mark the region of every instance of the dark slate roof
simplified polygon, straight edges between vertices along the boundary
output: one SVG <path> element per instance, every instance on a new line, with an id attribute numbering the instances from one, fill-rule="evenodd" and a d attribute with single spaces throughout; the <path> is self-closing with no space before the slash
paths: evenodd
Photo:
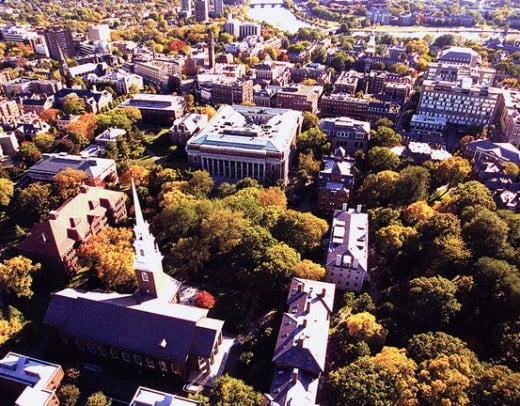
<path id="1" fill-rule="evenodd" d="M 159 303 L 152 301 L 137 303 L 135 295 L 120 295 L 116 293 L 88 292 L 71 289 L 66 289 L 53 295 L 43 322 L 59 329 L 65 336 L 78 337 L 160 358 L 185 362 L 189 354 L 199 355 L 208 357 L 221 330 L 223 322 L 206 318 L 207 310 L 178 304 Z M 201 321 L 203 328 L 196 327 Z"/>

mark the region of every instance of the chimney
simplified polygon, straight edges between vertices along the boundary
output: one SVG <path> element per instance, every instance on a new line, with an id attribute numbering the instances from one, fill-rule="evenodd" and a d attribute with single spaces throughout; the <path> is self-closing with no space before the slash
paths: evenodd
<path id="1" fill-rule="evenodd" d="M 321 294 L 322 297 L 325 297 L 326 295 L 326 288 L 323 288 Z"/>
<path id="2" fill-rule="evenodd" d="M 297 288 L 297 292 L 300 293 L 303 291 L 303 285 L 302 283 L 298 283 Z"/>
<path id="3" fill-rule="evenodd" d="M 359 203 L 356 207 L 356 213 L 361 213 L 362 205 L 360 204 Z"/>
<path id="4" fill-rule="evenodd" d="M 49 215 L 49 219 L 52 220 L 56 220 L 58 217 L 58 212 L 55 210 L 51 210 L 53 211 L 50 211 Z"/>
<path id="5" fill-rule="evenodd" d="M 342 211 L 346 212 L 348 209 L 348 205 L 347 203 L 343 203 L 342 206 Z"/>
<path id="6" fill-rule="evenodd" d="M 300 335 L 300 337 L 298 339 L 298 345 L 299 347 L 303 347 L 304 341 L 305 341 L 305 337 L 304 335 Z"/>
<path id="7" fill-rule="evenodd" d="M 305 328 L 307 327 L 307 319 L 305 318 L 304 317 L 302 325 L 304 329 Z"/>
<path id="8" fill-rule="evenodd" d="M 306 313 L 310 313 L 311 307 L 311 303 L 312 302 L 308 301 L 306 303 Z"/>
<path id="9" fill-rule="evenodd" d="M 298 381 L 298 376 L 299 372 L 298 368 L 294 368 L 292 372 L 291 381 L 294 386 Z"/>

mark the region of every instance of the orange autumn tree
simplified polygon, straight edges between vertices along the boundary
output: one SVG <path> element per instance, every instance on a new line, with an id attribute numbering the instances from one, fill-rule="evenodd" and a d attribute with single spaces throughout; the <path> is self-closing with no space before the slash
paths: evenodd
<path id="1" fill-rule="evenodd" d="M 96 128 L 96 118 L 95 114 L 90 113 L 86 113 L 81 115 L 79 119 L 75 121 L 68 124 L 65 128 L 66 132 L 74 135 L 77 137 L 81 137 L 88 141 L 92 141 L 94 137 L 94 132 Z"/>
<path id="2" fill-rule="evenodd" d="M 209 309 L 213 308 L 215 304 L 215 300 L 213 296 L 208 292 L 203 290 L 203 291 L 198 292 L 194 299 L 194 302 L 195 306 L 203 308 Z"/>

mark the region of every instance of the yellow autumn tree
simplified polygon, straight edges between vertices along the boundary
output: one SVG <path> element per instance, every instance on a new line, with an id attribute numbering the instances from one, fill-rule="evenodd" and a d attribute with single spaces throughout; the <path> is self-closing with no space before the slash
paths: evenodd
<path id="1" fill-rule="evenodd" d="M 304 259 L 295 267 L 294 272 L 295 276 L 302 278 L 320 281 L 325 275 L 326 271 L 322 266 L 311 261 L 306 259 Z"/>
<path id="2" fill-rule="evenodd" d="M 68 168 L 54 175 L 53 180 L 53 185 L 56 192 L 62 201 L 64 201 L 79 194 L 81 185 L 86 181 L 87 175 L 83 171 Z"/>
<path id="3" fill-rule="evenodd" d="M 1 345 L 8 341 L 12 337 L 16 334 L 21 331 L 25 323 L 22 313 L 13 307 L 10 306 L 3 310 L 0 309 L 0 345 Z"/>
<path id="4" fill-rule="evenodd" d="M 403 216 L 405 221 L 409 224 L 413 224 L 421 220 L 425 220 L 431 217 L 435 214 L 435 210 L 428 205 L 425 201 L 421 200 L 413 203 L 406 207 L 403 211 Z"/>
<path id="5" fill-rule="evenodd" d="M 9 259 L 5 259 L 0 265 L 0 289 L 5 293 L 12 293 L 19 297 L 25 297 L 30 298 L 33 294 L 31 288 L 32 282 L 32 278 L 31 274 L 42 268 L 39 263 L 33 264 L 31 260 L 21 255 Z"/>
<path id="6" fill-rule="evenodd" d="M 133 289 L 136 285 L 133 266 L 134 254 L 132 244 L 133 238 L 133 234 L 131 230 L 127 228 L 117 228 L 109 227 L 100 233 L 90 238 L 79 247 L 78 254 L 82 265 L 86 266 L 93 270 L 98 278 L 106 288 L 121 291 L 127 291 Z"/>

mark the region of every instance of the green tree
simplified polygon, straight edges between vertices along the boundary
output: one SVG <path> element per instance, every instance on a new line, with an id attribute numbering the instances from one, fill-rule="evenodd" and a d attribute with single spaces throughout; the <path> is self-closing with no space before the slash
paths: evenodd
<path id="1" fill-rule="evenodd" d="M 420 242 L 419 254 L 421 258 L 422 266 L 428 274 L 433 274 L 437 273 L 449 276 L 451 271 L 458 271 L 460 267 L 465 266 L 471 254 L 462 238 L 460 221 L 456 216 L 450 213 L 439 213 L 431 217 L 418 223 L 416 227 Z"/>
<path id="2" fill-rule="evenodd" d="M 43 158 L 43 154 L 41 152 L 34 143 L 30 142 L 25 142 L 21 144 L 16 157 L 15 156 L 15 161 L 22 164 L 26 167 L 30 167 Z"/>
<path id="3" fill-rule="evenodd" d="M 65 114 L 74 115 L 83 114 L 85 111 L 85 100 L 80 98 L 77 94 L 71 93 L 64 98 L 62 102 L 62 108 Z"/>
<path id="4" fill-rule="evenodd" d="M 318 128 L 319 126 L 320 121 L 318 117 L 314 113 L 306 111 L 305 111 L 301 114 L 303 114 L 303 118 L 302 127 L 301 131 L 304 132 L 312 128 Z"/>
<path id="5" fill-rule="evenodd" d="M 402 76 L 407 75 L 410 70 L 410 67 L 400 62 L 398 62 L 394 64 L 389 66 L 387 70 L 390 72 L 397 74 Z"/>
<path id="6" fill-rule="evenodd" d="M 411 227 L 407 227 L 397 224 L 392 224 L 376 230 L 375 241 L 377 250 L 380 254 L 389 255 L 393 255 L 397 254 L 408 240 L 416 235 L 415 229 Z"/>
<path id="7" fill-rule="evenodd" d="M 358 201 L 370 207 L 379 207 L 391 204 L 395 204 L 396 196 L 396 190 L 400 177 L 399 173 L 388 170 L 387 170 L 376 173 L 372 173 L 367 176 L 358 192 Z"/>
<path id="8" fill-rule="evenodd" d="M 210 403 L 217 406 L 260 406 L 262 401 L 262 395 L 259 393 L 254 391 L 253 387 L 247 385 L 241 380 L 230 376 L 226 374 L 218 378 L 215 382 L 210 393 Z"/>
<path id="9" fill-rule="evenodd" d="M 186 192 L 194 196 L 199 198 L 203 197 L 207 197 L 209 193 L 213 190 L 214 181 L 210 174 L 206 171 L 201 170 L 197 170 L 192 173 L 187 185 Z"/>
<path id="10" fill-rule="evenodd" d="M 469 206 L 481 206 L 493 211 L 496 210 L 496 205 L 488 188 L 478 181 L 471 181 L 460 184 L 453 193 L 453 197 L 455 201 L 455 206 L 458 213 Z"/>
<path id="11" fill-rule="evenodd" d="M 426 200 L 429 194 L 430 174 L 426 168 L 419 166 L 411 165 L 400 171 L 400 178 L 397 186 L 398 200 L 401 204 L 406 205 L 422 200 Z"/>
<path id="12" fill-rule="evenodd" d="M 6 259 L 0 265 L 0 287 L 4 293 L 12 293 L 19 297 L 26 297 L 30 298 L 34 293 L 31 289 L 32 281 L 32 274 L 40 269 L 41 265 L 39 263 L 33 264 L 31 260 L 23 256 L 19 255 L 10 259 Z"/>
<path id="13" fill-rule="evenodd" d="M 55 142 L 55 138 L 53 135 L 46 133 L 38 133 L 40 134 L 36 134 L 33 138 L 33 141 L 36 146 L 40 151 L 47 152 L 51 152 L 54 146 Z"/>
<path id="14" fill-rule="evenodd" d="M 474 267 L 474 272 L 473 277 L 476 288 L 472 290 L 474 303 L 478 304 L 477 310 L 485 320 L 492 321 L 498 321 L 507 320 L 513 316 L 518 317 L 520 306 L 520 276 L 516 267 L 503 260 L 486 257 L 481 257 L 477 261 Z"/>
<path id="15" fill-rule="evenodd" d="M 387 147 L 376 147 L 371 148 L 368 152 L 367 157 L 367 164 L 371 172 L 379 172 L 389 170 L 394 170 L 398 168 L 400 164 L 400 160 L 398 156 Z"/>
<path id="16" fill-rule="evenodd" d="M 402 136 L 394 131 L 392 128 L 382 125 L 378 125 L 376 129 L 372 130 L 370 136 L 370 145 L 373 146 L 386 147 L 390 148 L 402 143 Z"/>
<path id="17" fill-rule="evenodd" d="M 417 366 L 414 361 L 408 358 L 404 351 L 391 347 L 384 347 L 382 351 L 374 357 L 362 357 L 347 366 L 338 369 L 330 373 L 327 382 L 328 393 L 331 398 L 331 404 L 344 406 L 394 405 L 418 405 L 416 397 L 417 388 L 415 387 Z"/>
<path id="18" fill-rule="evenodd" d="M 328 230 L 328 226 L 327 222 L 309 213 L 301 213 L 291 209 L 281 213 L 279 217 L 278 222 L 272 231 L 275 237 L 285 242 L 298 251 L 302 253 L 308 253 L 320 246 L 323 237 Z"/>
<path id="19" fill-rule="evenodd" d="M 449 280 L 440 276 L 434 276 L 432 277 L 420 277 L 411 280 L 409 292 L 410 298 L 410 305 L 413 313 L 421 317 L 438 322 L 449 323 L 450 319 L 461 309 L 461 305 L 456 298 L 457 286 Z"/>
<path id="20" fill-rule="evenodd" d="M 422 333 L 414 335 L 410 338 L 406 346 L 409 356 L 414 359 L 417 363 L 437 358 L 444 355 L 449 356 L 459 354 L 469 359 L 472 364 L 478 364 L 478 360 L 475 354 L 467 347 L 466 343 L 459 338 L 450 335 L 441 331 L 434 332 Z"/>
<path id="21" fill-rule="evenodd" d="M 321 159 L 322 155 L 328 152 L 330 145 L 325 133 L 316 127 L 311 127 L 309 130 L 305 131 L 298 136 L 296 143 L 299 151 L 304 154 L 308 154 L 312 152 L 312 155 L 317 159 Z"/>
<path id="22" fill-rule="evenodd" d="M 327 54 L 326 50 L 323 46 L 319 46 L 315 48 L 314 48 L 312 52 L 311 53 L 311 60 L 316 63 L 323 64 L 325 63 Z"/>
<path id="23" fill-rule="evenodd" d="M 36 222 L 42 222 L 48 216 L 49 212 L 54 206 L 57 203 L 55 198 L 52 194 L 52 186 L 48 184 L 37 183 L 32 183 L 25 188 L 16 191 L 12 206 L 16 208 L 14 214 L 17 220 L 18 224 L 25 225 L 31 225 Z"/>
<path id="24" fill-rule="evenodd" d="M 178 238 L 192 235 L 200 224 L 201 220 L 197 210 L 198 206 L 196 199 L 192 196 L 183 193 L 177 189 L 173 190 L 165 194 L 161 203 L 161 210 L 159 215 L 160 223 L 160 228 L 164 237 L 176 241 Z"/>
<path id="25" fill-rule="evenodd" d="M 513 405 L 520 404 L 520 373 L 515 372 L 503 365 L 494 365 L 491 364 L 483 366 L 481 375 L 479 377 L 478 382 L 470 398 L 471 405 L 488 406 Z"/>
<path id="26" fill-rule="evenodd" d="M 463 226 L 463 235 L 469 246 L 476 256 L 495 256 L 502 251 L 507 241 L 508 233 L 509 232 L 507 223 L 500 218 L 496 213 L 484 208 L 479 207 L 473 217 Z"/>
<path id="27" fill-rule="evenodd" d="M 276 289 L 277 291 L 281 291 L 289 280 L 294 274 L 295 269 L 300 261 L 300 255 L 291 247 L 284 243 L 278 243 L 267 248 L 259 262 L 258 266 L 254 270 L 257 276 L 258 281 L 257 286 L 264 286 L 268 283 L 270 289 Z"/>

